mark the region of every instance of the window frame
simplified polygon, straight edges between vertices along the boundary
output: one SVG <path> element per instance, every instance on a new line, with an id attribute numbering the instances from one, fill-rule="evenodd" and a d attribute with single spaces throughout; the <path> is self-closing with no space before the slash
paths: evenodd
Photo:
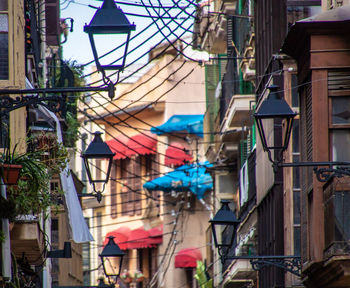
<path id="1" fill-rule="evenodd" d="M 7 11 L 0 11 L 0 14 L 7 14 L 8 18 L 8 33 L 7 31 L 8 39 L 8 79 L 0 79 L 0 85 L 3 86 L 9 86 L 14 83 L 14 71 L 15 63 L 13 55 L 14 51 L 14 46 L 13 39 L 17 37 L 11 37 L 9 36 L 14 35 L 14 26 L 13 19 L 15 19 L 13 15 L 16 11 L 14 5 L 17 5 L 17 1 L 11 1 L 7 0 Z M 24 45 L 23 48 L 24 50 Z"/>
<path id="2" fill-rule="evenodd" d="M 343 90 L 329 91 L 328 92 L 328 128 L 329 154 L 331 161 L 334 161 L 333 152 L 333 131 L 350 129 L 350 125 L 350 123 L 346 124 L 333 124 L 332 120 L 333 106 L 333 100 L 337 98 L 338 97 L 349 97 L 349 102 L 350 100 L 350 90 L 346 89 Z"/>

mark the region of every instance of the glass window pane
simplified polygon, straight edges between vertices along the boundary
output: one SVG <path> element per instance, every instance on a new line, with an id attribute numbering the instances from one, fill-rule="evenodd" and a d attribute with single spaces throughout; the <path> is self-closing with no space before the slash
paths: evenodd
<path id="1" fill-rule="evenodd" d="M 299 148 L 299 119 L 295 119 L 293 122 L 292 139 L 293 151 L 291 152 L 295 153 L 300 151 Z"/>
<path id="2" fill-rule="evenodd" d="M 6 14 L 0 14 L 0 32 L 8 32 L 8 15 Z"/>
<path id="3" fill-rule="evenodd" d="M 301 213 L 300 208 L 300 192 L 298 191 L 294 191 L 293 194 L 293 215 L 294 215 L 293 219 L 294 224 L 300 224 L 300 217 Z"/>
<path id="4" fill-rule="evenodd" d="M 344 129 L 340 129 L 338 130 L 333 130 L 332 133 L 332 156 L 333 161 L 350 161 L 350 148 L 349 150 L 350 144 L 350 130 Z"/>
<path id="5" fill-rule="evenodd" d="M 8 34 L 6 33 L 0 33 L 0 80 L 4 80 L 8 79 Z"/>
<path id="6" fill-rule="evenodd" d="M 297 75 L 295 74 L 293 74 L 291 78 L 292 92 L 292 107 L 299 107 L 299 101 L 298 86 Z"/>
<path id="7" fill-rule="evenodd" d="M 301 243 L 300 245 L 301 241 L 300 232 L 301 231 L 300 227 L 294 227 L 294 255 L 300 255 L 301 251 L 300 252 L 301 248 L 300 250 Z"/>
<path id="8" fill-rule="evenodd" d="M 304 169 L 303 168 L 297 167 L 293 167 L 293 188 L 300 188 L 300 169 Z M 300 159 L 299 155 L 293 155 L 293 162 L 295 163 L 299 162 L 299 158 Z"/>
<path id="9" fill-rule="evenodd" d="M 335 240 L 338 241 L 342 241 L 347 242 L 350 238 L 350 209 L 348 208 L 350 203 L 350 194 L 347 190 L 342 192 L 335 192 L 334 196 L 334 205 L 335 207 L 334 212 L 335 222 L 336 224 L 334 228 L 335 228 Z"/>
<path id="10" fill-rule="evenodd" d="M 8 9 L 8 0 L 0 0 L 0 11 L 7 11 Z"/>
<path id="11" fill-rule="evenodd" d="M 350 122 L 350 97 L 333 97 L 332 100 L 332 124 L 349 124 Z"/>

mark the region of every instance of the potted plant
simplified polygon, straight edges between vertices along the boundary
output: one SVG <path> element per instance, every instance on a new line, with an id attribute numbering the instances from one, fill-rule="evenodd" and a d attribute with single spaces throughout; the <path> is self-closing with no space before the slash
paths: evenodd
<path id="1" fill-rule="evenodd" d="M 9 185 L 16 185 L 20 175 L 20 170 L 21 170 L 23 166 L 18 162 L 20 162 L 15 151 L 17 146 L 16 144 L 12 152 L 11 153 L 10 149 L 5 149 L 4 154 L 3 152 L 0 156 L 0 174 L 3 180 L 4 184 Z"/>
<path id="2" fill-rule="evenodd" d="M 140 271 L 136 271 L 134 277 L 135 281 L 138 282 L 143 282 L 145 277 L 144 278 L 144 274 Z"/>
<path id="3" fill-rule="evenodd" d="M 131 283 L 133 279 L 131 276 L 130 272 L 125 269 L 123 273 L 122 272 L 120 277 L 124 283 Z"/>
<path id="4" fill-rule="evenodd" d="M 11 153 L 5 151 L 0 157 L 4 163 L 6 162 L 15 163 L 22 166 L 19 175 L 20 177 L 16 185 L 8 186 L 7 200 L 5 199 L 10 205 L 6 207 L 15 207 L 15 216 L 21 215 L 36 214 L 46 210 L 46 208 L 55 204 L 55 198 L 50 188 L 49 182 L 53 175 L 60 173 L 65 167 L 67 163 L 68 153 L 64 146 L 57 142 L 48 155 L 44 150 L 32 150 L 22 154 L 16 153 L 16 145 Z M 60 191 L 55 191 L 58 193 L 63 193 Z"/>

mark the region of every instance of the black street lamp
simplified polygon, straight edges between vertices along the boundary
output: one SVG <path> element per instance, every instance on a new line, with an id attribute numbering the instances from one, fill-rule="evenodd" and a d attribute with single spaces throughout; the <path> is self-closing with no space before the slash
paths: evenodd
<path id="1" fill-rule="evenodd" d="M 109 238 L 108 242 L 104 248 L 99 256 L 100 256 L 102 264 L 103 264 L 104 274 L 108 277 L 114 276 L 119 277 L 120 273 L 121 273 L 122 263 L 123 258 L 125 254 L 115 242 L 113 236 L 109 236 L 108 238 Z"/>
<path id="2" fill-rule="evenodd" d="M 97 199 L 99 203 L 102 198 L 102 193 L 104 189 L 106 183 L 108 182 L 113 160 L 115 153 L 113 153 L 107 144 L 101 139 L 102 132 L 95 132 L 93 141 L 89 145 L 85 152 L 80 156 L 83 158 L 89 181 L 89 183 L 93 185 L 93 189 L 96 194 L 94 195 Z M 92 173 L 93 169 L 92 165 L 95 165 L 92 160 L 103 160 L 108 161 L 107 165 L 107 169 L 106 173 Z M 96 184 L 100 183 L 103 184 L 101 191 L 96 191 Z M 96 169 L 100 169 L 100 167 L 96 167 Z"/>
<path id="3" fill-rule="evenodd" d="M 283 152 L 287 149 L 292 131 L 293 120 L 296 114 L 290 107 L 286 101 L 279 95 L 278 91 L 279 87 L 275 85 L 268 87 L 270 91 L 269 96 L 262 102 L 259 108 L 254 115 L 264 151 L 268 152 L 268 157 L 273 167 L 274 172 L 277 173 L 279 167 L 314 167 L 314 171 L 318 180 L 321 182 L 326 182 L 333 177 L 342 177 L 345 175 L 350 176 L 350 169 L 349 171 L 350 162 L 328 161 L 330 162 L 303 162 L 283 163 Z M 274 131 L 275 120 L 280 122 L 278 124 L 284 123 L 285 127 L 284 128 L 283 142 L 278 147 L 273 142 L 269 141 L 269 137 Z M 272 156 L 272 151 L 276 151 L 277 153 L 275 160 Z M 319 168 L 321 166 L 328 166 L 328 168 L 323 167 Z"/>
<path id="4" fill-rule="evenodd" d="M 271 154 L 271 150 L 276 150 L 279 154 L 277 157 L 277 161 L 281 161 L 282 154 L 287 148 L 289 143 L 294 117 L 298 114 L 293 111 L 285 100 L 280 96 L 278 91 L 279 87 L 274 85 L 268 87 L 270 92 L 267 98 L 263 101 L 258 110 L 254 115 L 262 144 L 264 151 L 268 152 L 269 161 L 274 162 Z M 285 124 L 283 139 L 281 146 L 276 146 L 273 140 L 268 139 L 269 135 L 267 129 L 271 131 L 270 135 L 272 135 L 274 131 L 274 126 L 275 120 Z"/>
<path id="5" fill-rule="evenodd" d="M 115 5 L 114 0 L 104 0 L 102 6 L 96 12 L 91 21 L 89 25 L 84 25 L 84 30 L 89 36 L 90 43 L 92 48 L 93 54 L 97 69 L 102 73 L 105 84 L 110 85 L 111 82 L 105 74 L 105 70 L 116 70 L 121 71 L 124 69 L 127 53 L 129 40 L 131 31 L 134 31 L 136 27 L 135 25 L 130 23 L 125 15 L 122 10 Z M 99 34 L 119 35 L 123 37 L 124 49 L 124 53 L 119 64 L 102 65 L 100 61 L 102 55 L 99 55 L 98 51 L 96 47 L 94 36 Z M 99 45 L 105 45 L 103 42 Z"/>
<path id="6" fill-rule="evenodd" d="M 66 93 L 70 93 L 102 91 L 106 91 L 111 99 L 114 98 L 115 84 L 117 84 L 118 80 L 114 84 L 105 74 L 105 70 L 116 70 L 120 71 L 124 68 L 130 37 L 130 32 L 135 29 L 135 25 L 129 22 L 121 9 L 117 8 L 113 0 L 104 0 L 102 7 L 97 10 L 89 25 L 85 25 L 84 29 L 89 35 L 90 42 L 96 64 L 97 70 L 102 73 L 103 79 L 105 86 L 93 87 L 76 87 L 25 89 L 0 89 L 0 95 L 5 95 L 0 98 L 0 116 L 5 115 L 14 110 L 30 105 L 40 105 L 44 106 L 53 112 L 60 112 L 65 110 Z M 96 44 L 93 36 L 96 34 L 126 34 L 126 40 L 122 42 L 125 46 L 121 65 L 101 65 L 96 48 Z M 15 98 L 7 95 L 21 95 Z"/>
<path id="7" fill-rule="evenodd" d="M 222 257 L 224 256 L 225 252 L 228 252 L 229 248 L 232 247 L 236 233 L 236 230 L 240 222 L 236 217 L 235 213 L 230 209 L 229 205 L 230 201 L 226 200 L 221 200 L 222 205 L 213 218 L 209 221 L 211 224 L 215 247 L 218 248 L 219 255 Z"/>
<path id="8" fill-rule="evenodd" d="M 245 259 L 250 260 L 253 270 L 257 271 L 269 265 L 273 265 L 281 268 L 295 275 L 300 276 L 301 266 L 301 260 L 300 256 L 286 256 L 282 255 L 264 256 L 257 255 L 239 256 L 228 256 L 229 249 L 233 246 L 237 228 L 241 221 L 236 218 L 235 213 L 230 209 L 229 205 L 230 201 L 226 200 L 221 200 L 222 205 L 212 220 L 208 221 L 211 223 L 215 247 L 217 248 L 222 263 L 224 264 L 225 260 Z"/>

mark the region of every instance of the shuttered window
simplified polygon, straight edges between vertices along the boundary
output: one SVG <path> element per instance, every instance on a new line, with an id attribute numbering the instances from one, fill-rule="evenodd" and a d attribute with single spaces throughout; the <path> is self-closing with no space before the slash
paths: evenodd
<path id="1" fill-rule="evenodd" d="M 159 167 L 159 154 L 154 154 L 156 155 L 150 155 L 152 158 L 152 172 L 153 176 L 152 179 L 154 179 L 161 176 L 162 175 L 159 175 L 160 170 Z M 153 199 L 156 203 L 157 211 L 157 215 L 160 215 L 160 191 L 152 191 L 152 195 Z"/>
<path id="2" fill-rule="evenodd" d="M 45 14 L 46 22 L 46 40 L 48 45 L 58 46 L 59 42 L 60 29 L 59 12 L 59 0 L 46 0 Z"/>
<path id="3" fill-rule="evenodd" d="M 130 160 L 131 159 L 127 158 L 120 161 L 121 177 L 121 187 L 120 191 L 121 207 L 121 212 L 122 216 L 124 216 L 128 214 L 128 194 L 129 190 L 128 188 L 129 182 L 128 175 L 128 171 Z"/>
<path id="4" fill-rule="evenodd" d="M 134 188 L 133 186 L 134 190 L 135 198 L 134 206 L 135 214 L 137 215 L 141 215 L 142 213 L 142 180 L 141 167 L 142 161 L 141 163 L 141 158 L 140 156 L 136 158 L 139 160 L 135 163 L 135 169 Z"/>
<path id="5" fill-rule="evenodd" d="M 329 117 L 330 129 L 330 143 L 332 159 L 334 161 L 350 161 L 350 151 L 348 148 L 350 144 L 350 74 L 350 70 L 343 69 L 341 70 L 336 69 L 328 71 L 328 85 L 330 108 L 331 113 Z"/>
<path id="6" fill-rule="evenodd" d="M 117 167 L 117 162 L 115 159 L 112 164 L 110 175 L 110 190 L 111 208 L 111 218 L 116 218 L 117 216 L 117 187 L 116 182 L 117 176 L 117 172 L 116 165 Z"/>

